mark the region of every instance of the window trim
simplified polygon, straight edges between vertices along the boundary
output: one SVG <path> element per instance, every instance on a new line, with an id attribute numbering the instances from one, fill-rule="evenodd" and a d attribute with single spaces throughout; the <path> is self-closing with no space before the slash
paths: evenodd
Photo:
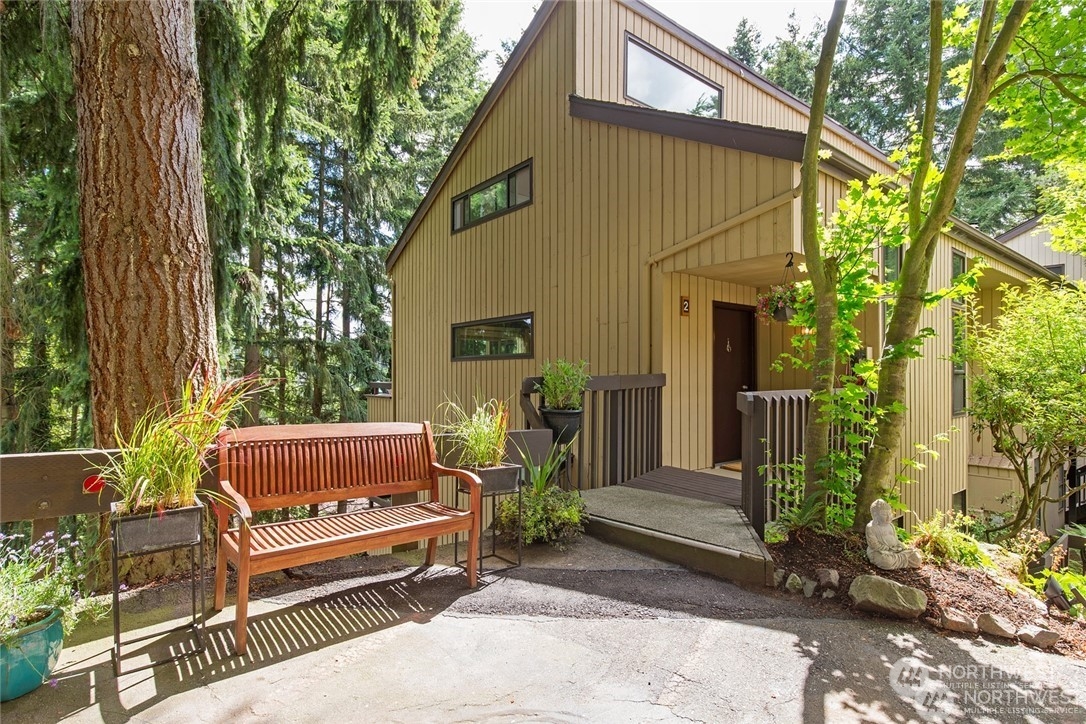
<path id="1" fill-rule="evenodd" d="M 524 161 L 484 181 L 453 197 L 450 204 L 450 226 L 451 234 L 456 234 L 504 215 L 534 204 L 534 158 L 530 157 Z M 515 205 L 509 205 L 502 209 L 470 222 L 465 223 L 457 228 L 455 224 L 455 211 L 457 203 L 503 180 L 508 180 L 514 177 L 517 173 L 527 167 L 529 173 L 529 196 L 528 200 Z"/>
<path id="2" fill-rule="evenodd" d="M 964 362 L 959 366 L 951 357 L 951 409 L 952 417 L 959 417 L 967 415 L 968 403 L 968 369 Z M 957 350 L 957 341 L 955 333 L 955 320 L 959 318 L 965 323 L 965 305 L 957 300 L 952 300 L 950 313 L 951 349 L 952 356 Z M 962 275 L 969 270 L 969 259 L 967 255 L 956 249 L 952 249 L 951 270 L 951 283 L 955 277 L 954 270 L 956 259 L 960 258 L 962 262 Z M 958 375 L 962 376 L 964 398 L 959 408 L 954 392 L 954 382 Z M 962 335 L 966 335 L 966 330 L 962 329 Z"/>
<path id="3" fill-rule="evenodd" d="M 450 359 L 454 362 L 464 362 L 515 359 L 534 359 L 534 343 L 535 335 L 534 312 L 529 312 L 455 323 L 450 326 Z M 528 351 L 522 354 L 500 355 L 456 356 L 456 329 L 480 326 L 488 324 L 518 320 L 528 320 L 530 331 L 528 339 Z"/>
<path id="4" fill-rule="evenodd" d="M 719 94 L 719 103 L 717 119 L 723 119 L 724 87 L 651 45 L 646 41 L 628 31 L 624 31 L 623 63 L 623 98 L 641 107 L 692 116 L 692 117 L 713 119 L 714 117 L 703 116 L 665 109 L 660 109 L 632 96 L 628 92 L 629 69 L 628 50 L 631 42 L 635 43 L 644 50 L 686 74 L 717 90 Z"/>

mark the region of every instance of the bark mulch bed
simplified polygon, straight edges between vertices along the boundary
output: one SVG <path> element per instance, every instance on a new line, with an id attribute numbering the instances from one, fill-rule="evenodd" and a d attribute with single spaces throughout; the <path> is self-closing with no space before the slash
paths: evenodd
<path id="1" fill-rule="evenodd" d="M 1078 659 L 1086 659 L 1086 624 L 1080 619 L 1073 619 L 1053 608 L 1048 614 L 1042 601 L 1021 589 L 1010 574 L 998 574 L 952 564 L 942 568 L 926 562 L 919 570 L 883 571 L 868 562 L 865 555 L 866 544 L 862 536 L 851 535 L 839 536 L 805 534 L 801 542 L 794 540 L 767 545 L 777 568 L 814 579 L 817 568 L 835 568 L 840 574 L 838 593 L 833 599 L 822 599 L 817 595 L 810 600 L 813 605 L 832 606 L 852 610 L 852 603 L 847 593 L 852 580 L 860 574 L 878 575 L 921 590 L 928 596 L 928 606 L 920 620 L 948 635 L 969 636 L 945 631 L 938 626 L 943 607 L 953 607 L 974 617 L 986 612 L 1002 615 L 1018 627 L 1033 624 L 1060 633 L 1061 641 L 1052 649 L 1057 653 Z M 869 615 L 855 610 L 856 615 Z"/>

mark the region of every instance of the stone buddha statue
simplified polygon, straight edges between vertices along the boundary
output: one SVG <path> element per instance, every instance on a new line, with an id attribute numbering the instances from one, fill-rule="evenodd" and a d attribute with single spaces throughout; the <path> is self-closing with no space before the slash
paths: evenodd
<path id="1" fill-rule="evenodd" d="M 883 570 L 894 570 L 908 568 L 918 568 L 922 563 L 922 555 L 920 551 L 907 547 L 898 540 L 895 529 L 891 521 L 892 509 L 884 499 L 877 499 L 871 505 L 871 521 L 866 525 L 867 557 L 872 563 Z"/>

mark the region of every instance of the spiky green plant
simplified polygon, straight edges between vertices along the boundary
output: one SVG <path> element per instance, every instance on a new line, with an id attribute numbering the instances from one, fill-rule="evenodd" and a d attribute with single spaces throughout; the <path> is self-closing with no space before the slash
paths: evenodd
<path id="1" fill-rule="evenodd" d="M 448 435 L 459 452 L 459 466 L 483 468 L 501 466 L 505 460 L 508 435 L 508 408 L 506 402 L 491 399 L 481 404 L 476 400 L 474 412 L 469 413 L 456 402 L 448 400 L 441 406 L 444 413 L 445 423 L 437 426 L 438 431 Z"/>
<path id="2" fill-rule="evenodd" d="M 138 514 L 194 505 L 207 454 L 215 443 L 218 433 L 227 425 L 230 416 L 254 387 L 255 381 L 252 377 L 238 378 L 219 383 L 207 377 L 200 379 L 191 376 L 185 383 L 179 400 L 154 408 L 137 420 L 131 435 L 126 439 L 117 433 L 119 450 L 100 471 L 100 476 L 116 491 L 119 514 Z"/>
<path id="3" fill-rule="evenodd" d="M 536 391 L 542 395 L 548 408 L 560 410 L 581 410 L 583 394 L 590 378 L 587 372 L 588 363 L 584 359 L 577 363 L 562 359 L 557 359 L 552 361 L 544 361 L 542 368 L 542 382 L 537 385 Z"/>

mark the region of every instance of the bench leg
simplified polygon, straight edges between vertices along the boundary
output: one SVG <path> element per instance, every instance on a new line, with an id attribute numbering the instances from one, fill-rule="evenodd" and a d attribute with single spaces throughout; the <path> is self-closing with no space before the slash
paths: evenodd
<path id="1" fill-rule="evenodd" d="M 477 585 L 478 569 L 480 547 L 480 533 L 481 519 L 474 522 L 469 531 L 466 567 L 469 587 L 474 589 Z"/>
<path id="2" fill-rule="evenodd" d="M 217 546 L 215 575 L 214 610 L 218 611 L 224 609 L 228 567 L 225 547 L 220 539 Z"/>
<path id="3" fill-rule="evenodd" d="M 425 563 L 427 566 L 431 566 L 435 564 L 438 539 L 436 538 L 429 538 L 427 544 L 427 551 L 425 559 Z"/>
<path id="4" fill-rule="evenodd" d="M 241 555 L 238 566 L 238 588 L 236 608 L 235 635 L 235 650 L 238 655 L 245 655 L 247 647 L 247 629 L 246 631 L 250 570 L 249 559 L 247 555 Z"/>

